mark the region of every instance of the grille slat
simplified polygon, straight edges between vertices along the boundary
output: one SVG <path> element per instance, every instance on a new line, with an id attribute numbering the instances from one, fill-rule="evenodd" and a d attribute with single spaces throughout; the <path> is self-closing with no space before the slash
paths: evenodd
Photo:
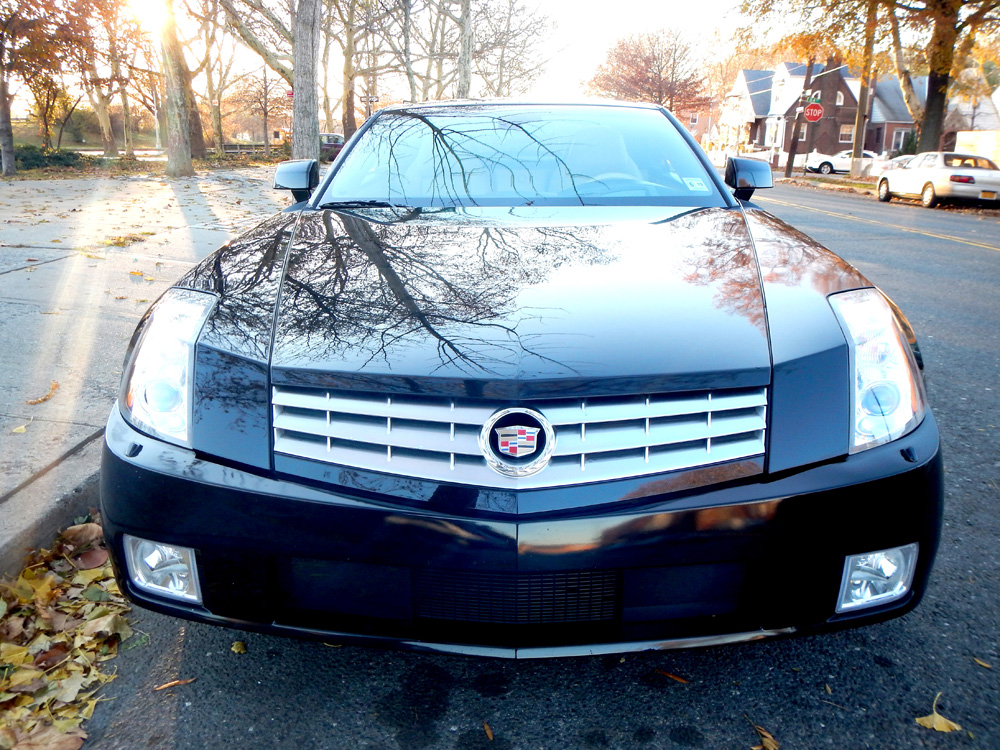
<path id="1" fill-rule="evenodd" d="M 617 617 L 620 585 L 617 571 L 583 571 L 540 573 L 492 573 L 422 570 L 415 573 L 415 607 L 418 618 L 504 624 L 540 624 L 609 621 Z"/>
<path id="2" fill-rule="evenodd" d="M 530 477 L 505 477 L 491 470 L 481 452 L 478 438 L 483 425 L 496 411 L 514 404 L 454 400 L 431 397 L 360 395 L 318 389 L 277 387 L 273 388 L 274 452 L 338 465 L 430 480 L 506 489 L 525 489 L 597 482 L 701 467 L 764 455 L 767 395 L 765 388 L 678 394 L 528 401 L 521 405 L 537 410 L 554 425 L 556 446 L 550 465 Z"/>

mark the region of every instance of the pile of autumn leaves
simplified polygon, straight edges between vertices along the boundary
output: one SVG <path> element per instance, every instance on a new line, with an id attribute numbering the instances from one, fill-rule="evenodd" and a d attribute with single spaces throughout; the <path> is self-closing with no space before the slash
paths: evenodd
<path id="1" fill-rule="evenodd" d="M 64 530 L 51 551 L 35 551 L 16 581 L 0 581 L 0 750 L 78 750 L 87 734 L 79 726 L 92 715 L 100 688 L 114 676 L 101 672 L 100 664 L 116 655 L 118 643 L 133 635 L 123 615 L 128 609 L 113 576 L 99 523 L 82 523 Z"/>

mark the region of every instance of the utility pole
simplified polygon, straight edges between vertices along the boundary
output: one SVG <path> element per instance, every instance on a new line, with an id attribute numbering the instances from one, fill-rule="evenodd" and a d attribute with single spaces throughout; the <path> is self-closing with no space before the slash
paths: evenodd
<path id="1" fill-rule="evenodd" d="M 851 176 L 856 178 L 861 176 L 862 166 L 861 160 L 867 127 L 867 119 L 870 81 L 872 72 L 874 39 L 877 22 L 877 12 L 879 0 L 868 0 L 868 5 L 865 32 L 865 45 L 862 68 L 862 77 L 854 128 Z"/>

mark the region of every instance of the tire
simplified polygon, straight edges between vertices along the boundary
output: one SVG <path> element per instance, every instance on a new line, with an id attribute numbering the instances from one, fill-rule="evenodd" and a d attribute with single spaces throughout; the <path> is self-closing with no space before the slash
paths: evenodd
<path id="1" fill-rule="evenodd" d="M 938 205 L 938 200 L 933 186 L 931 183 L 927 183 L 924 187 L 921 193 L 921 204 L 926 208 L 933 208 Z"/>
<path id="2" fill-rule="evenodd" d="M 883 179 L 879 182 L 878 189 L 878 200 L 882 202 L 889 202 L 893 196 L 889 189 L 889 184 L 887 179 Z"/>
<path id="3" fill-rule="evenodd" d="M 832 163 L 831 165 L 829 162 L 824 162 L 820 165 L 819 170 L 822 174 L 827 175 L 831 174 L 833 171 Z"/>

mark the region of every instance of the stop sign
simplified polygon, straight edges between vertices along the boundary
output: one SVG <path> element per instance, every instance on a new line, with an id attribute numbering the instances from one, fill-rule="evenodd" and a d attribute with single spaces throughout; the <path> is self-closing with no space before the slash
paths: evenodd
<path id="1" fill-rule="evenodd" d="M 817 122 L 822 118 L 824 110 L 821 104 L 813 102 L 806 106 L 804 110 L 804 116 L 807 121 L 812 122 Z"/>

